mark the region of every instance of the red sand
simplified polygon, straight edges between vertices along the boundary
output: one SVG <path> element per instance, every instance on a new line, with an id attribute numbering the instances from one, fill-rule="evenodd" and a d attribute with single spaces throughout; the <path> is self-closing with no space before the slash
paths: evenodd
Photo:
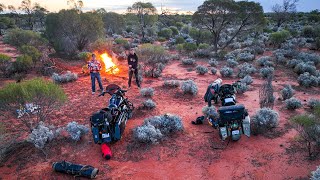
<path id="1" fill-rule="evenodd" d="M 220 142 L 217 130 L 206 125 L 192 126 L 190 121 L 201 115 L 201 108 L 207 104 L 203 101 L 203 96 L 209 83 L 215 80 L 219 76 L 210 74 L 202 75 L 197 75 L 195 71 L 188 72 L 186 66 L 182 66 L 179 61 L 173 61 L 167 65 L 161 78 L 156 79 L 144 78 L 143 87 L 153 87 L 156 91 L 152 99 L 157 103 L 157 108 L 151 111 L 136 110 L 132 119 L 128 121 L 126 131 L 121 141 L 110 145 L 114 155 L 111 160 L 107 161 L 101 157 L 100 146 L 93 143 L 91 136 L 91 132 L 80 141 L 76 143 L 63 138 L 51 142 L 45 150 L 48 155 L 47 159 L 39 150 L 32 147 L 27 148 L 18 152 L 6 162 L 4 166 L 0 168 L 0 179 L 73 179 L 72 176 L 52 172 L 51 166 L 53 162 L 64 160 L 76 163 L 92 165 L 100 170 L 98 179 L 290 179 L 307 178 L 320 162 L 319 160 L 311 161 L 307 159 L 307 153 L 292 146 L 297 132 L 288 125 L 288 118 L 305 110 L 291 111 L 284 109 L 284 102 L 276 100 L 274 109 L 280 113 L 280 126 L 267 137 L 261 136 L 243 137 L 237 142 L 230 142 L 227 147 L 227 142 Z M 79 123 L 89 125 L 89 118 L 91 114 L 106 105 L 109 97 L 99 97 L 91 95 L 90 82 L 90 76 L 82 76 L 75 82 L 61 85 L 68 96 L 68 102 L 51 116 L 53 125 L 64 126 L 69 122 L 75 120 Z M 132 135 L 131 129 L 141 124 L 146 117 L 163 114 L 164 113 L 173 113 L 182 117 L 185 129 L 184 133 L 179 133 L 157 145 L 138 147 L 134 146 L 131 139 Z M 307 100 L 312 97 L 320 98 L 319 88 L 307 89 L 297 87 L 296 76 L 291 70 L 277 67 L 273 84 L 278 98 L 278 93 L 284 84 L 290 83 L 296 90 L 296 97 L 302 100 Z M 237 95 L 237 101 L 245 105 L 251 116 L 259 109 L 258 92 L 263 80 L 256 75 L 249 91 L 242 95 Z M 199 93 L 195 97 L 183 96 L 180 89 L 166 89 L 162 87 L 163 81 L 168 79 L 193 79 L 199 87 Z M 120 66 L 121 74 L 115 75 L 103 75 L 103 85 L 114 83 L 123 86 L 127 86 L 127 71 L 123 60 Z M 134 83 L 127 95 L 137 109 L 145 98 L 141 97 L 137 88 Z M 66 70 L 81 71 L 81 63 L 76 63 L 72 66 L 62 61 L 58 61 L 61 66 L 65 65 Z M 224 79 L 224 83 L 229 83 L 238 79 Z M 202 60 L 196 63 L 207 65 Z"/>

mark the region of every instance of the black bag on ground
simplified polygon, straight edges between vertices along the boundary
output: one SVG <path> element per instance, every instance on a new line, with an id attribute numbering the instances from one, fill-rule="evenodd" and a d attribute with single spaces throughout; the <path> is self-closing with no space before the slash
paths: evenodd
<path id="1" fill-rule="evenodd" d="M 77 176 L 86 177 L 91 179 L 95 178 L 99 171 L 98 169 L 93 167 L 89 165 L 74 164 L 66 161 L 60 161 L 62 162 L 57 162 L 53 163 L 52 167 L 56 172 L 60 172 Z"/>

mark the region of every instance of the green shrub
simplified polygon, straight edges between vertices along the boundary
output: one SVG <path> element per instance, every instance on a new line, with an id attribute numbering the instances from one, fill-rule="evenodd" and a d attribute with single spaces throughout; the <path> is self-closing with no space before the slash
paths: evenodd
<path id="1" fill-rule="evenodd" d="M 184 51 L 183 50 L 183 44 L 177 44 L 176 47 L 176 49 L 180 52 Z"/>
<path id="2" fill-rule="evenodd" d="M 15 125 L 16 123 L 20 130 L 26 130 L 30 132 L 37 127 L 40 121 L 48 121 L 49 119 L 48 115 L 52 113 L 53 110 L 61 106 L 67 99 L 67 98 L 62 88 L 50 81 L 39 78 L 34 79 L 30 80 L 19 83 L 10 83 L 0 89 L 0 114 L 11 116 L 7 118 L 11 120 L 16 120 Z M 19 118 L 15 118 L 16 114 L 10 112 L 16 112 L 17 109 L 23 110 L 26 103 L 32 103 L 40 107 L 37 113 L 26 115 Z"/>
<path id="3" fill-rule="evenodd" d="M 18 57 L 17 57 L 15 62 L 12 63 L 12 70 L 10 74 L 17 73 L 27 73 L 32 67 L 32 57 L 27 55 L 23 55 Z"/>
<path id="4" fill-rule="evenodd" d="M 4 54 L 0 54 L 0 72 L 5 73 L 6 69 L 8 66 L 10 62 L 11 59 L 12 58 Z"/>
<path id="5" fill-rule="evenodd" d="M 176 38 L 176 44 L 181 44 L 185 43 L 185 41 L 183 37 L 180 36 Z"/>
<path id="6" fill-rule="evenodd" d="M 9 30 L 5 35 L 3 40 L 4 42 L 4 43 L 12 45 L 18 47 L 20 47 L 24 45 L 31 45 L 37 47 L 43 45 L 48 41 L 43 38 L 42 38 L 40 34 L 33 31 L 27 30 L 15 29 L 11 29 L 13 30 Z"/>
<path id="7" fill-rule="evenodd" d="M 172 35 L 174 36 L 179 34 L 179 32 L 177 28 L 177 27 L 174 26 L 170 26 L 171 32 L 172 30 Z"/>
<path id="8" fill-rule="evenodd" d="M 160 37 L 164 37 L 164 38 L 168 39 L 172 36 L 173 32 L 171 29 L 167 28 L 165 28 L 161 29 L 158 33 L 159 38 Z"/>
<path id="9" fill-rule="evenodd" d="M 275 45 L 276 46 L 280 46 L 281 44 L 282 43 L 286 41 L 291 35 L 289 31 L 285 30 L 282 31 L 271 33 L 270 38 L 271 43 Z"/>
<path id="10" fill-rule="evenodd" d="M 187 52 L 191 52 L 197 50 L 197 45 L 194 43 L 184 43 L 183 45 L 183 49 Z"/>
<path id="11" fill-rule="evenodd" d="M 124 45 L 128 44 L 128 41 L 126 39 L 118 38 L 119 39 L 115 39 L 115 43 L 118 44 Z"/>
<path id="12" fill-rule="evenodd" d="M 318 37 L 314 40 L 316 41 L 315 44 L 316 49 L 319 50 L 320 48 L 320 37 Z"/>
<path id="13" fill-rule="evenodd" d="M 90 52 L 80 52 L 78 55 L 78 57 L 82 60 L 86 62 L 90 61 L 91 57 L 92 57 L 92 53 Z"/>
<path id="14" fill-rule="evenodd" d="M 311 26 L 305 26 L 304 28 L 303 26 L 302 33 L 302 34 L 304 37 L 311 38 L 315 37 L 315 31 L 313 27 Z"/>
<path id="15" fill-rule="evenodd" d="M 157 39 L 159 42 L 163 42 L 166 41 L 166 38 L 162 37 L 160 37 Z"/>
<path id="16" fill-rule="evenodd" d="M 32 46 L 27 45 L 23 45 L 23 47 L 22 45 L 20 49 L 21 53 L 22 53 L 31 57 L 34 64 L 35 63 L 39 60 L 39 59 L 41 56 L 41 52 L 36 48 Z"/>
<path id="17" fill-rule="evenodd" d="M 210 45 L 205 43 L 200 43 L 198 47 L 198 49 L 206 49 L 210 47 Z"/>

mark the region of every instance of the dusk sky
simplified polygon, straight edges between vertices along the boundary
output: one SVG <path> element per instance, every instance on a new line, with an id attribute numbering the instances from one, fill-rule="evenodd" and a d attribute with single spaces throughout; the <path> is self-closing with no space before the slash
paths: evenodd
<path id="1" fill-rule="evenodd" d="M 84 4 L 84 11 L 89 10 L 101 8 L 105 8 L 108 11 L 113 11 L 121 13 L 124 12 L 130 6 L 138 0 L 83 0 Z M 147 1 L 145 0 L 141 2 L 151 2 L 160 12 L 161 6 L 167 8 L 179 11 L 180 12 L 185 12 L 189 11 L 193 12 L 197 10 L 197 7 L 203 3 L 203 0 L 153 0 Z M 68 8 L 67 0 L 32 0 L 32 3 L 37 2 L 44 6 L 51 11 L 58 11 L 64 8 Z M 298 2 L 297 9 L 299 11 L 308 12 L 315 9 L 320 9 L 320 0 L 301 0 Z M 282 0 L 253 0 L 260 3 L 263 7 L 265 12 L 270 12 L 272 5 L 278 3 L 282 3 Z M 0 0 L 0 3 L 7 5 L 13 5 L 18 8 L 22 0 Z"/>

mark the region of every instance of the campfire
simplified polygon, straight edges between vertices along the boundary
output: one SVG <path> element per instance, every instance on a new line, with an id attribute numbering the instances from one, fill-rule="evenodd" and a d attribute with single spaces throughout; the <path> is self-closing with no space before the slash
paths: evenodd
<path id="1" fill-rule="evenodd" d="M 110 55 L 106 53 L 104 53 L 100 55 L 100 58 L 104 64 L 106 74 L 107 73 L 112 74 L 116 74 L 120 71 L 116 64 L 113 61 L 112 57 L 110 57 Z"/>

